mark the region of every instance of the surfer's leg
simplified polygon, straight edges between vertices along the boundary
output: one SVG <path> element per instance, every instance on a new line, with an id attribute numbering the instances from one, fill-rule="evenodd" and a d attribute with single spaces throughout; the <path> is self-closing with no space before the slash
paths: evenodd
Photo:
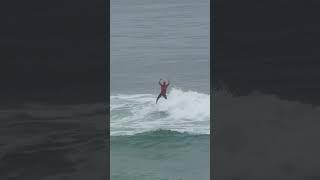
<path id="1" fill-rule="evenodd" d="M 161 94 L 159 94 L 157 98 L 156 103 L 158 102 L 158 101 L 161 96 Z"/>
<path id="2" fill-rule="evenodd" d="M 167 98 L 166 94 L 165 93 L 163 96 L 166 100 Z"/>

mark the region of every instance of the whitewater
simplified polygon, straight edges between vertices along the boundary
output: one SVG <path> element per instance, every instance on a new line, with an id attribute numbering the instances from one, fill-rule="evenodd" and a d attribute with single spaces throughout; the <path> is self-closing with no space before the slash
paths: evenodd
<path id="1" fill-rule="evenodd" d="M 210 95 L 193 91 L 187 91 L 177 88 L 172 88 L 167 95 L 168 99 L 160 98 L 158 104 L 154 103 L 158 94 L 119 94 L 111 96 L 110 111 L 111 109 L 111 120 L 110 124 L 111 128 L 111 136 L 128 135 L 133 135 L 146 132 L 161 130 L 166 130 L 175 131 L 180 133 L 199 134 L 210 134 Z"/>

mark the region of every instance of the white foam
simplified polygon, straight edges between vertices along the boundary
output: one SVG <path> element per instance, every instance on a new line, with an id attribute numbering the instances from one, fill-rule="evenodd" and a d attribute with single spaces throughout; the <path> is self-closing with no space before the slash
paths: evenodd
<path id="1" fill-rule="evenodd" d="M 209 95 L 191 91 L 181 91 L 183 90 L 173 88 L 169 91 L 167 100 L 161 98 L 157 105 L 155 102 L 157 95 L 147 94 L 122 95 L 111 96 L 111 135 L 130 135 L 147 131 L 162 129 L 172 130 L 180 132 L 185 132 L 199 134 L 209 134 L 210 130 L 210 97 Z"/>

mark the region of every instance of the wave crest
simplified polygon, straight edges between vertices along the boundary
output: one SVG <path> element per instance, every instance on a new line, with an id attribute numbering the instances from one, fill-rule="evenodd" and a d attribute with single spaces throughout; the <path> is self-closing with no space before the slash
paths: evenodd
<path id="1" fill-rule="evenodd" d="M 122 94 L 114 96 L 111 96 L 111 135 L 131 135 L 148 131 L 152 131 L 160 129 L 169 130 L 180 132 L 186 132 L 200 134 L 209 134 L 210 130 L 210 97 L 209 95 L 191 91 L 184 91 L 180 89 L 172 88 L 167 96 L 167 100 L 161 98 L 157 105 L 155 102 L 157 95 L 147 94 L 126 95 Z"/>

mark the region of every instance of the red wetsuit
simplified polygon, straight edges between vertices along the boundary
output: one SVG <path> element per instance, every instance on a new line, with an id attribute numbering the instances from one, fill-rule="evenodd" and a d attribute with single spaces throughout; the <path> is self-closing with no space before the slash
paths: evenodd
<path id="1" fill-rule="evenodd" d="M 166 100 L 167 98 L 166 94 L 167 88 L 169 85 L 169 83 L 170 85 L 169 80 L 167 84 L 165 82 L 161 84 L 160 80 L 161 81 L 160 79 L 159 84 L 161 87 L 161 91 L 158 97 L 157 96 L 156 104 L 161 96 L 163 96 Z"/>
<path id="2" fill-rule="evenodd" d="M 161 93 L 159 94 L 163 95 L 166 95 L 166 91 L 168 86 L 168 84 L 163 85 L 162 83 L 161 88 Z"/>

